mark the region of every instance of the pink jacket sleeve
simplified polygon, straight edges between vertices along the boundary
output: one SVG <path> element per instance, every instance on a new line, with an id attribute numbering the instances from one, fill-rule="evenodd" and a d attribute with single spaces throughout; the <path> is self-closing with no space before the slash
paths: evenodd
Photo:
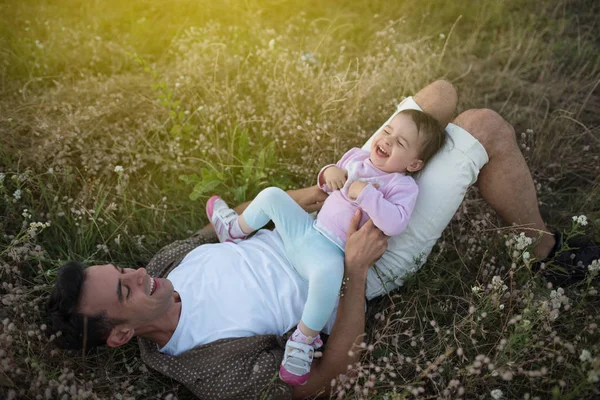
<path id="1" fill-rule="evenodd" d="M 345 170 L 347 165 L 349 161 L 356 157 L 362 150 L 358 148 L 352 148 L 342 156 L 342 158 L 335 164 L 329 164 L 323 167 L 318 174 L 317 180 L 317 184 L 323 191 L 331 194 L 332 190 L 328 188 L 324 181 L 323 176 L 324 171 L 328 168 L 332 166 L 336 166 L 340 168 Z"/>
<path id="2" fill-rule="evenodd" d="M 374 224 L 377 227 L 387 236 L 394 236 L 399 234 L 405 230 L 415 205 L 418 193 L 418 186 L 414 180 L 412 178 L 404 180 L 399 184 L 393 186 L 389 191 L 385 198 L 383 193 L 370 184 L 365 187 L 359 195 L 356 201 L 360 208 L 368 213 Z"/>

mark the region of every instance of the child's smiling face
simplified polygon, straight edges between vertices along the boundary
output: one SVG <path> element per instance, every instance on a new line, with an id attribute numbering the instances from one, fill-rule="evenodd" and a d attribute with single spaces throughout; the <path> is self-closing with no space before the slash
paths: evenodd
<path id="1" fill-rule="evenodd" d="M 392 120 L 374 139 L 371 145 L 371 150 L 370 159 L 374 166 L 385 172 L 415 172 L 419 170 L 423 167 L 423 162 L 420 158 L 420 146 L 419 133 L 415 123 L 410 115 L 399 113 Z"/>

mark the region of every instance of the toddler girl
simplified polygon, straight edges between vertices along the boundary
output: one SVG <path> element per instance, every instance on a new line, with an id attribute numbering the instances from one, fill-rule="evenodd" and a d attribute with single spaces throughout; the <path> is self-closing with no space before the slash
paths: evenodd
<path id="1" fill-rule="evenodd" d="M 326 323 L 335 307 L 344 272 L 344 250 L 347 228 L 352 217 L 359 207 L 362 211 L 361 227 L 369 218 L 387 236 L 398 235 L 405 229 L 415 204 L 419 188 L 409 174 L 421 170 L 426 161 L 442 147 L 445 139 L 445 131 L 433 117 L 421 111 L 405 110 L 398 113 L 373 139 L 370 152 L 355 148 L 347 152 L 337 164 L 324 166 L 318 174 L 318 184 L 321 189 L 330 194 L 315 220 L 281 189 L 272 187 L 261 191 L 240 216 L 217 196 L 211 197 L 207 204 L 207 213 L 221 242 L 238 242 L 273 220 L 283 242 L 287 257 L 295 268 L 309 282 L 308 295 L 301 321 L 287 343 L 283 361 L 280 367 L 280 379 L 292 385 L 303 385 L 308 378 L 314 351 L 322 345 L 319 333 Z"/>

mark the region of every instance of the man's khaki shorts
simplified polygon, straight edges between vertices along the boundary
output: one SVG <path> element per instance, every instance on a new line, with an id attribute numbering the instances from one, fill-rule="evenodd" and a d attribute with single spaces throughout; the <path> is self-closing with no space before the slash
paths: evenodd
<path id="1" fill-rule="evenodd" d="M 457 125 L 450 124 L 445 128 L 449 137 L 441 151 L 429 160 L 423 170 L 413 176 L 419 187 L 419 193 L 416 205 L 406 230 L 397 236 L 389 238 L 387 251 L 368 273 L 366 296 L 370 299 L 384 294 L 402 285 L 405 276 L 415 271 L 423 265 L 433 246 L 451 220 L 462 201 L 468 188 L 476 181 L 480 170 L 488 161 L 488 156 L 482 144 L 465 130 Z M 408 97 L 399 104 L 395 113 L 375 132 L 374 137 L 400 111 L 406 109 L 422 110 L 412 97 Z M 364 144 L 363 149 L 369 151 L 372 137 Z"/>

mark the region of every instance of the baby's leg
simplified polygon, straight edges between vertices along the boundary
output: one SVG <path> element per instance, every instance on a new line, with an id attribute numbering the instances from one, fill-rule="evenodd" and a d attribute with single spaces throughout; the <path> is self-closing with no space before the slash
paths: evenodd
<path id="1" fill-rule="evenodd" d="M 314 350 L 322 345 L 319 334 L 329 319 L 336 304 L 344 270 L 344 252 L 319 233 L 311 226 L 310 230 L 299 240 L 294 243 L 294 247 L 287 250 L 288 257 L 300 274 L 308 280 L 309 287 L 307 299 L 301 320 L 297 328 L 288 340 L 279 373 L 281 379 L 291 385 L 301 385 L 307 382 L 312 361 Z"/>
<path id="2" fill-rule="evenodd" d="M 290 259 L 300 274 L 307 279 L 309 284 L 307 300 L 304 307 L 301 321 L 297 327 L 305 336 L 314 337 L 323 329 L 330 317 L 336 305 L 344 271 L 344 253 L 333 243 L 313 229 L 314 233 L 305 236 Z"/>
<path id="3" fill-rule="evenodd" d="M 275 187 L 269 187 L 260 192 L 252 202 L 248 206 L 243 213 L 238 219 L 239 226 L 244 235 L 249 234 L 263 227 L 272 219 L 286 247 L 289 248 L 296 239 L 302 237 L 312 226 L 313 222 L 313 218 L 307 213 L 284 191 Z"/>

